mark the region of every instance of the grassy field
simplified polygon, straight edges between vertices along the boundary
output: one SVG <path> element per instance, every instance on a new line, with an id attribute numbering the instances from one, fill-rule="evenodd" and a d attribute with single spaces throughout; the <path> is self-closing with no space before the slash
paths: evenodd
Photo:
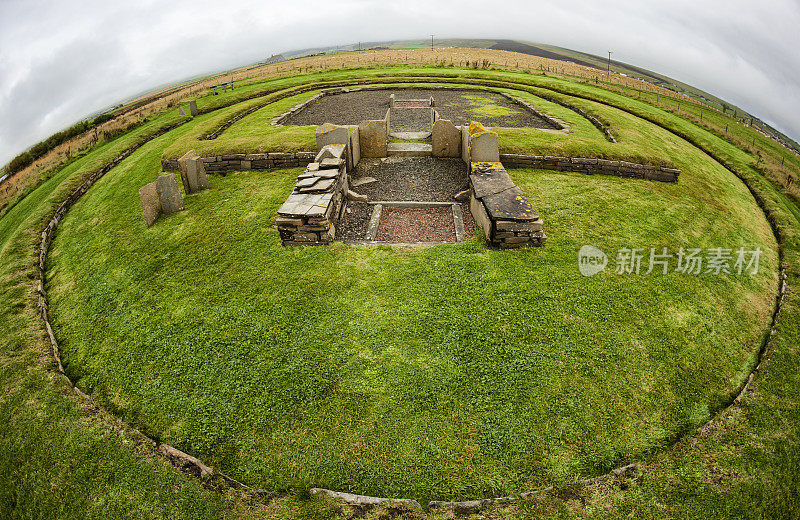
<path id="1" fill-rule="evenodd" d="M 213 191 L 187 197 L 187 210 L 146 231 L 138 211 L 137 188 L 157 175 L 164 146 L 185 140 L 211 123 L 203 118 L 149 144 L 103 180 L 69 213 L 51 255 L 50 301 L 69 374 L 78 385 L 124 419 L 168 442 L 213 462 L 236 477 L 272 490 L 309 485 L 380 495 L 462 499 L 511 492 L 594 474 L 658 448 L 681 432 L 698 425 L 743 382 L 772 309 L 777 256 L 770 230 L 742 183 L 660 128 L 644 123 L 630 124 L 618 113 L 619 129 L 630 126 L 630 140 L 677 158 L 685 172 L 679 185 L 521 171 L 514 175 L 547 220 L 548 248 L 511 254 L 487 249 L 478 241 L 417 251 L 393 251 L 341 246 L 287 251 L 281 247 L 274 225 L 275 211 L 288 194 L 297 171 L 236 174 L 216 181 Z M 765 251 L 762 274 L 754 278 L 680 275 L 585 279 L 576 270 L 576 251 L 585 242 L 613 251 L 622 247 L 759 247 Z M 262 128 L 271 111 L 241 121 L 243 128 Z M 235 124 L 226 134 L 235 140 L 239 129 Z M 592 126 L 598 146 L 607 143 Z M 288 98 L 275 111 L 298 102 Z"/>
<path id="2" fill-rule="evenodd" d="M 790 291 L 756 391 L 711 428 L 669 447 L 671 440 L 705 421 L 744 380 L 769 317 L 776 286 L 777 252 L 769 227 L 744 184 L 698 149 L 709 152 L 745 177 L 780 229 L 791 285 L 798 273 L 797 209 L 755 167 L 753 155 L 680 116 L 632 97 L 564 80 L 507 73 L 464 71 L 464 77 L 529 81 L 602 117 L 621 138 L 617 150 L 673 162 L 684 170 L 678 185 L 521 169 L 511 173 L 543 216 L 550 239 L 545 249 L 508 253 L 487 249 L 478 237 L 462 244 L 415 250 L 370 249 L 339 245 L 328 248 L 284 250 L 278 246 L 273 214 L 290 188 L 293 171 L 242 172 L 212 179 L 213 190 L 186 198 L 187 211 L 164 219 L 145 231 L 135 191 L 158 173 L 161 155 L 178 141 L 195 147 L 197 137 L 250 102 L 205 115 L 145 145 L 89 191 L 64 220 L 47 267 L 54 325 L 65 352 L 69 375 L 111 412 L 153 436 L 199 456 L 251 484 L 275 490 L 300 491 L 272 500 L 211 491 L 166 465 L 114 419 L 66 396 L 64 383 L 55 377 L 34 311 L 30 277 L 38 232 L 49 209 L 86 173 L 138 138 L 129 134 L 76 161 L 27 196 L 0 220 L 2 312 L 9 333 L 0 341 L 3 396 L 0 405 L 0 510 L 12 517 L 330 517 L 350 514 L 301 496 L 310 485 L 419 498 L 474 497 L 569 482 L 633 459 L 643 461 L 644 478 L 607 487 L 561 492 L 482 513 L 486 517 L 704 517 L 793 516 L 798 488 L 798 307 Z M 759 276 L 601 275 L 587 280 L 577 273 L 576 250 L 586 242 L 612 253 L 619 247 L 761 247 L 765 251 Z M 523 94 L 550 114 L 574 118 L 575 132 L 551 147 L 535 134 L 504 134 L 504 147 L 571 150 L 570 137 L 589 155 L 613 146 L 581 117 L 532 93 Z M 244 127 L 273 109 L 272 105 L 236 124 Z M 281 140 L 288 146 L 302 146 L 300 134 Z M 232 126 L 220 139 L 243 136 Z M 136 131 L 145 136 L 162 119 Z M 366 517 L 392 514 L 379 507 Z"/>

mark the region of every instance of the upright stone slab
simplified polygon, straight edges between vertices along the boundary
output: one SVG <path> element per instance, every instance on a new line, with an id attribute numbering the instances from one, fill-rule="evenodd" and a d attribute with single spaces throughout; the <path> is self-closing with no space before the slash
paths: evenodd
<path id="1" fill-rule="evenodd" d="M 432 152 L 434 157 L 461 157 L 461 142 L 462 138 L 461 131 L 449 120 L 440 119 L 433 124 L 432 133 Z"/>
<path id="2" fill-rule="evenodd" d="M 315 133 L 317 148 L 318 153 L 324 146 L 331 144 L 337 144 L 348 145 L 350 136 L 348 128 L 345 126 L 340 126 L 329 123 L 326 123 L 317 127 Z"/>
<path id="3" fill-rule="evenodd" d="M 388 153 L 388 132 L 387 125 L 385 120 L 375 120 L 363 122 L 359 126 L 359 135 L 361 156 L 375 158 L 386 157 Z"/>
<path id="4" fill-rule="evenodd" d="M 179 110 L 179 114 L 183 116 L 185 116 L 187 115 L 182 105 Z"/>
<path id="5" fill-rule="evenodd" d="M 489 131 L 479 123 L 473 122 L 469 126 L 469 149 L 471 162 L 500 162 L 499 151 L 499 143 L 497 133 Z"/>
<path id="6" fill-rule="evenodd" d="M 155 181 L 140 188 L 139 193 L 146 227 L 151 227 L 158 218 L 161 213 L 162 208 Z"/>
<path id="7" fill-rule="evenodd" d="M 196 100 L 191 100 L 190 103 L 190 113 L 192 117 L 198 116 L 198 112 Z"/>
<path id="8" fill-rule="evenodd" d="M 361 156 L 360 147 L 359 127 L 356 125 L 349 127 L 351 132 L 350 135 L 350 149 L 354 170 L 360 161 Z"/>
<path id="9" fill-rule="evenodd" d="M 471 162 L 470 158 L 469 143 L 469 128 L 466 124 L 460 127 L 462 132 L 461 141 L 461 152 L 462 160 L 469 166 Z"/>
<path id="10" fill-rule="evenodd" d="M 329 123 L 318 126 L 315 132 L 317 148 L 318 152 L 327 145 L 344 145 L 347 150 L 350 146 L 350 130 L 345 126 L 340 126 Z M 352 171 L 354 166 L 353 161 L 352 154 L 348 151 L 346 159 L 347 161 L 347 171 Z"/>
<path id="11" fill-rule="evenodd" d="M 181 175 L 181 179 L 183 184 L 185 193 L 190 194 L 201 190 L 210 188 L 210 183 L 204 169 L 203 161 L 194 150 L 191 150 L 178 160 Z"/>
<path id="12" fill-rule="evenodd" d="M 160 175 L 156 181 L 156 190 L 158 195 L 162 210 L 164 214 L 170 214 L 175 213 L 184 209 L 180 190 L 173 174 Z"/>

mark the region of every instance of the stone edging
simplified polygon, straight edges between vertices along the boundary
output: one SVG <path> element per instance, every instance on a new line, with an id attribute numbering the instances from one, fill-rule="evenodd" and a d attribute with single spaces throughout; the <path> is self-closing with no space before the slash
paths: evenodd
<path id="1" fill-rule="evenodd" d="M 663 167 L 617 160 L 610 160 L 593 158 L 506 154 L 500 154 L 501 162 L 512 167 L 522 167 L 562 171 L 569 171 L 590 174 L 599 174 L 674 183 L 678 182 L 681 170 L 674 168 Z"/>
<path id="2" fill-rule="evenodd" d="M 316 153 L 308 151 L 299 152 L 270 152 L 251 154 L 226 154 L 214 156 L 202 157 L 204 170 L 208 172 L 222 172 L 242 170 L 302 167 L 315 160 Z M 179 171 L 179 163 L 177 159 L 166 159 L 162 158 L 161 162 L 163 171 Z"/>
<path id="3" fill-rule="evenodd" d="M 412 499 L 401 499 L 377 497 L 338 492 L 322 488 L 313 488 L 309 490 L 312 495 L 325 495 L 335 500 L 341 500 L 347 505 L 363 507 L 369 507 L 381 505 L 406 506 L 411 508 L 428 510 L 433 509 L 451 509 L 458 513 L 467 513 L 474 512 L 491 505 L 504 505 L 514 503 L 525 499 L 555 491 L 556 486 L 549 486 L 515 495 L 467 501 L 430 501 L 423 505 Z M 585 479 L 572 483 L 565 484 L 561 489 L 571 488 L 595 484 L 613 478 L 624 478 L 634 476 L 639 468 L 637 464 L 630 464 L 613 470 L 603 475 Z"/>
<path id="4" fill-rule="evenodd" d="M 81 391 L 67 375 L 62 364 L 59 346 L 54 334 L 49 318 L 48 294 L 45 287 L 47 255 L 59 223 L 67 212 L 98 180 L 145 144 L 186 123 L 183 121 L 157 131 L 140 142 L 126 149 L 115 158 L 91 174 L 60 203 L 41 233 L 35 282 L 36 291 L 38 295 L 37 304 L 44 328 L 50 342 L 53 356 L 57 364 L 57 372 L 64 378 L 75 393 L 108 413 L 102 406 L 97 405 L 88 395 Z M 251 488 L 215 470 L 198 459 L 171 446 L 158 442 L 128 424 L 124 423 L 131 431 L 145 439 L 163 456 L 178 468 L 197 477 L 218 476 L 232 487 L 258 493 L 264 493 L 264 491 Z"/>
<path id="5" fill-rule="evenodd" d="M 600 174 L 677 183 L 681 171 L 679 169 L 662 167 L 618 160 L 610 160 L 591 158 L 510 154 L 500 154 L 501 161 L 511 167 L 534 168 L 561 171 L 570 171 L 591 174 Z M 202 159 L 205 170 L 209 172 L 224 172 L 242 170 L 302 167 L 314 160 L 316 153 L 308 151 L 298 152 L 268 152 L 252 154 L 228 154 L 204 157 Z M 161 159 L 163 171 L 179 171 L 178 159 Z"/>
<path id="6" fill-rule="evenodd" d="M 75 393 L 93 403 L 90 397 L 78 389 L 65 373 L 61 360 L 59 347 L 49 320 L 47 294 L 45 287 L 45 268 L 47 255 L 58 225 L 65 214 L 74 204 L 93 184 L 144 144 L 186 123 L 183 121 L 160 130 L 124 151 L 114 159 L 88 176 L 58 207 L 41 233 L 38 255 L 38 267 L 35 280 L 38 297 L 38 304 L 44 327 L 50 341 L 58 372 L 65 378 Z M 738 404 L 749 389 L 765 361 L 769 340 L 773 336 L 787 288 L 787 278 L 783 264 L 783 240 L 773 214 L 766 206 L 762 197 L 755 191 L 742 174 L 728 167 L 712 153 L 685 137 L 665 126 L 644 118 L 685 140 L 704 152 L 740 179 L 748 189 L 767 218 L 778 244 L 779 262 L 779 289 L 770 324 L 769 334 L 765 335 L 757 355 L 757 361 L 747 380 L 733 398 L 703 425 L 692 432 L 697 432 L 719 419 L 724 411 Z M 199 477 L 218 476 L 233 488 L 263 494 L 267 491 L 252 488 L 215 470 L 198 459 L 168 445 L 159 443 L 126 423 L 126 427 L 158 446 L 158 451 L 177 467 Z M 555 487 L 551 486 L 513 496 L 460 502 L 431 501 L 424 508 L 451 508 L 455 510 L 474 511 L 489 505 L 510 503 L 529 497 L 554 491 Z M 420 503 L 412 500 L 369 497 L 314 488 L 311 493 L 323 493 L 346 502 L 361 506 L 388 503 L 412 505 Z M 610 471 L 606 474 L 580 481 L 571 485 L 589 485 L 611 477 L 624 476 L 638 469 L 636 463 Z M 291 158 L 277 156 L 273 159 L 267 155 L 266 161 L 278 159 L 291 162 Z M 313 152 L 297 152 L 295 160 L 299 154 L 307 154 Z M 235 159 L 243 162 L 248 159 Z"/>

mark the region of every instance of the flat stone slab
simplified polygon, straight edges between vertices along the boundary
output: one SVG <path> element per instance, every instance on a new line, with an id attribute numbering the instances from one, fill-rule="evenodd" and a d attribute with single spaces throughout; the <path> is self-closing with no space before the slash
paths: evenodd
<path id="1" fill-rule="evenodd" d="M 289 197 L 279 209 L 278 214 L 284 216 L 321 216 L 325 214 L 333 196 L 333 193 L 317 194 L 310 194 L 293 193 Z"/>
<path id="2" fill-rule="evenodd" d="M 419 156 L 428 156 L 432 155 L 432 145 L 427 143 L 389 143 L 387 150 L 390 156 L 412 157 Z"/>
<path id="3" fill-rule="evenodd" d="M 482 200 L 489 216 L 494 220 L 531 221 L 539 220 L 539 216 L 530 203 L 522 191 L 518 187 L 514 186 L 503 191 L 484 197 Z"/>
<path id="4" fill-rule="evenodd" d="M 317 183 L 320 179 L 319 177 L 315 177 L 311 176 L 313 177 L 308 177 L 297 181 L 296 186 L 298 188 L 307 188 L 312 186 Z"/>
<path id="5" fill-rule="evenodd" d="M 411 140 L 426 139 L 431 136 L 431 132 L 421 131 L 416 132 L 414 131 L 403 131 L 399 132 L 391 132 L 389 135 L 394 138 L 406 140 Z"/>
<path id="6" fill-rule="evenodd" d="M 318 178 L 328 179 L 332 179 L 338 177 L 340 173 L 338 169 L 328 169 L 326 170 L 320 170 L 316 172 L 313 172 L 314 176 Z"/>
<path id="7" fill-rule="evenodd" d="M 474 173 L 470 175 L 470 180 L 476 197 L 482 199 L 485 197 L 499 193 L 515 186 L 516 185 L 505 170 L 495 170 L 484 173 Z"/>
<path id="8" fill-rule="evenodd" d="M 374 177 L 370 177 L 366 176 L 368 177 L 363 177 L 353 180 L 350 181 L 350 186 L 355 187 L 356 187 L 367 184 L 376 182 L 378 181 Z"/>
<path id="9" fill-rule="evenodd" d="M 158 218 L 161 212 L 161 204 L 157 190 L 155 181 L 142 187 L 139 191 L 143 211 L 143 215 L 145 222 L 147 228 L 151 227 Z"/>
<path id="10" fill-rule="evenodd" d="M 299 191 L 302 193 L 307 193 L 326 192 L 330 190 L 333 186 L 335 182 L 335 179 L 317 179 L 317 181 L 311 185 L 306 187 L 300 187 Z"/>

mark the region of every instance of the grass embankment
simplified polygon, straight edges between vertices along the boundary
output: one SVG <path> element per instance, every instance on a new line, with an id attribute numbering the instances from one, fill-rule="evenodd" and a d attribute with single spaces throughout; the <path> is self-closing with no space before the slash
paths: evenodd
<path id="1" fill-rule="evenodd" d="M 704 420 L 745 378 L 769 316 L 775 288 L 776 252 L 769 228 L 742 183 L 689 146 L 647 122 L 640 125 L 667 154 L 677 156 L 684 173 L 678 185 L 520 170 L 513 175 L 545 218 L 550 239 L 545 249 L 511 253 L 488 250 L 479 241 L 407 252 L 342 246 L 288 250 L 281 248 L 273 219 L 297 172 L 236 174 L 214 179 L 214 190 L 186 197 L 186 210 L 145 231 L 135 191 L 157 174 L 162 151 L 174 139 L 196 134 L 208 121 L 199 120 L 149 144 L 99 182 L 67 215 L 51 255 L 50 303 L 69 372 L 79 385 L 121 417 L 257 486 L 272 489 L 313 485 L 371 494 L 433 498 L 464 498 L 517 491 L 596 473 L 649 452 Z M 585 243 L 596 244 L 613 256 L 619 247 L 760 247 L 766 252 L 759 276 L 646 275 L 625 277 L 611 273 L 587 280 L 577 272 L 576 250 Z"/>
<path id="2" fill-rule="evenodd" d="M 11 223 L 3 218 L 0 307 L 8 332 L 0 342 L 3 396 L 1 403 L 0 449 L 2 454 L 0 508 L 8 517 L 152 517 L 285 516 L 289 517 L 338 516 L 335 510 L 318 512 L 314 502 L 298 502 L 290 496 L 264 508 L 257 502 L 243 503 L 229 495 L 210 494 L 160 461 L 132 452 L 130 438 L 99 426 L 95 411 L 76 406 L 50 370 L 53 364 L 34 309 L 34 290 L 30 282 L 38 232 L 50 207 L 66 195 L 77 171 L 34 192 L 27 206 L 19 205 Z M 587 518 L 643 516 L 661 518 L 793 517 L 797 510 L 800 421 L 800 387 L 798 357 L 800 311 L 792 288 L 800 283 L 796 209 L 749 165 L 753 158 L 725 142 L 709 139 L 707 132 L 644 103 L 630 103 L 621 95 L 619 104 L 677 130 L 744 173 L 777 222 L 782 232 L 790 288 L 771 346 L 775 349 L 757 380 L 756 393 L 748 394 L 742 405 L 731 410 L 716 427 L 699 435 L 692 435 L 677 446 L 648 460 L 642 480 L 627 483 L 624 491 L 615 486 L 544 496 L 508 508 L 498 508 L 482 513 L 482 517 L 562 517 L 568 514 Z M 622 182 L 618 179 L 544 174 L 581 183 Z M 535 179 L 537 174 L 514 173 L 517 182 L 531 189 L 526 178 Z M 366 517 L 378 517 L 385 511 L 380 508 Z M 554 229 L 559 219 L 553 218 L 548 230 Z M 545 201 L 535 200 L 541 210 Z M 373 254 L 396 255 L 385 251 Z M 709 186 L 694 186 L 701 191 Z"/>
<path id="3" fill-rule="evenodd" d="M 166 121 L 157 121 L 95 150 L 91 155 L 76 160 L 63 170 L 42 184 L 6 214 L 0 222 L 0 323 L 4 323 L 0 347 L 0 514 L 5 518 L 117 518 L 216 517 L 232 507 L 226 500 L 152 455 L 131 432 L 97 411 L 93 406 L 77 401 L 63 379 L 54 372 L 54 361 L 36 309 L 36 294 L 31 289 L 40 231 L 50 212 L 78 183 L 83 173 L 96 169 Z"/>

